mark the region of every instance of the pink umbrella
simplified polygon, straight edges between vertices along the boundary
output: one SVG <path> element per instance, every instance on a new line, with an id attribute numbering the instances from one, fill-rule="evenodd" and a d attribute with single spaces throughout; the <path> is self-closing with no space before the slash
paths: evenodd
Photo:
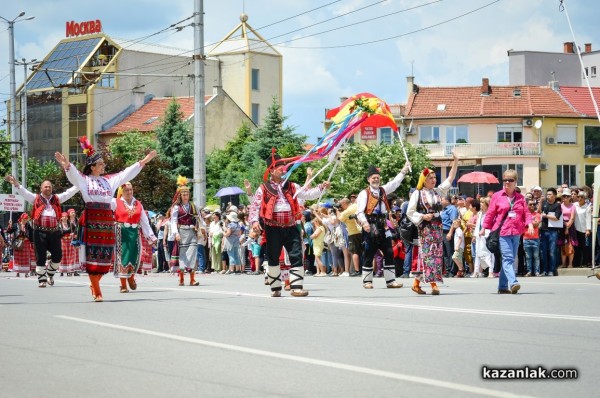
<path id="1" fill-rule="evenodd" d="M 459 178 L 458 183 L 493 183 L 498 184 L 499 182 L 497 178 L 493 174 L 485 172 L 475 171 L 463 175 Z"/>

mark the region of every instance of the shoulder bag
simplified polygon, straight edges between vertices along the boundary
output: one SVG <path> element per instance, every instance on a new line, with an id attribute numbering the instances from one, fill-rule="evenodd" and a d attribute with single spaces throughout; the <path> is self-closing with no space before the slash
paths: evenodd
<path id="1" fill-rule="evenodd" d="M 486 246 L 490 252 L 495 254 L 495 253 L 499 252 L 499 243 L 500 231 L 503 224 L 508 214 L 508 212 L 506 212 L 499 226 L 496 230 L 490 232 L 490 233 L 486 240 Z"/>

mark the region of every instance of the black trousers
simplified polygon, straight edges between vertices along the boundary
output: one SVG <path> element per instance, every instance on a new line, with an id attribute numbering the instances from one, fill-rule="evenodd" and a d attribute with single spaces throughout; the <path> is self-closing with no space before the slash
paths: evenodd
<path id="1" fill-rule="evenodd" d="M 282 248 L 285 247 L 292 267 L 303 267 L 302 254 L 302 245 L 300 232 L 296 226 L 286 227 L 277 227 L 266 225 L 264 226 L 266 237 L 266 256 L 269 266 L 278 266 Z"/>
<path id="2" fill-rule="evenodd" d="M 51 256 L 51 261 L 56 264 L 60 263 L 62 258 L 61 233 L 58 231 L 43 231 L 34 229 L 33 233 L 34 249 L 36 256 L 36 266 L 44 268 L 46 267 L 46 260 L 47 252 L 50 252 Z"/>
<path id="3" fill-rule="evenodd" d="M 443 247 L 444 273 L 455 273 L 453 269 L 454 265 L 452 258 L 454 251 L 454 241 L 453 243 L 454 234 L 449 241 L 446 237 L 450 230 L 443 230 L 442 241 L 443 239 Z"/>
<path id="4" fill-rule="evenodd" d="M 382 228 L 377 228 L 379 236 L 379 238 L 374 237 L 372 233 L 367 233 L 363 231 L 364 253 L 364 261 L 363 268 L 372 269 L 373 267 L 372 263 L 377 250 L 381 250 L 384 256 L 384 264 L 389 266 L 394 264 L 392 238 L 384 236 L 386 231 Z M 371 224 L 372 230 L 375 224 Z"/>

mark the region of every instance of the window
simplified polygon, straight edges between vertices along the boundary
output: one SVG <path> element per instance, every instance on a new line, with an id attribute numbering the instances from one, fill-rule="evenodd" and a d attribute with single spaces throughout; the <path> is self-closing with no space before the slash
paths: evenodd
<path id="1" fill-rule="evenodd" d="M 115 78 L 113 74 L 104 74 L 98 83 L 98 86 L 108 88 L 114 88 L 115 86 Z"/>
<path id="2" fill-rule="evenodd" d="M 556 136 L 556 144 L 576 144 L 577 140 L 576 141 L 577 133 L 577 125 L 557 125 Z"/>
<path id="3" fill-rule="evenodd" d="M 584 76 L 583 76 L 584 78 L 589 76 L 588 69 L 588 67 L 585 67 L 584 70 Z"/>
<path id="4" fill-rule="evenodd" d="M 594 171 L 595 167 L 598 167 L 595 165 L 585 165 L 585 175 L 584 177 L 585 181 L 585 185 L 591 187 L 594 182 Z"/>
<path id="5" fill-rule="evenodd" d="M 419 126 L 419 135 L 420 143 L 440 143 L 440 126 Z"/>
<path id="6" fill-rule="evenodd" d="M 252 69 L 251 84 L 252 91 L 253 90 L 259 90 L 259 69 Z"/>
<path id="7" fill-rule="evenodd" d="M 564 183 L 570 186 L 576 185 L 576 165 L 557 165 L 557 185 L 560 185 Z"/>
<path id="8" fill-rule="evenodd" d="M 502 171 L 502 175 L 507 170 L 511 169 L 516 171 L 518 175 L 518 178 L 517 185 L 522 186 L 523 184 L 523 165 L 521 164 L 507 164 L 501 166 Z"/>
<path id="9" fill-rule="evenodd" d="M 445 130 L 446 132 L 446 143 L 450 144 L 459 143 L 468 143 L 468 128 L 465 124 L 460 126 L 446 126 Z"/>
<path id="10" fill-rule="evenodd" d="M 260 105 L 255 103 L 253 103 L 252 106 L 252 113 L 251 118 L 254 123 L 254 124 L 258 125 L 259 124 L 260 114 Z"/>
<path id="11" fill-rule="evenodd" d="M 594 78 L 596 77 L 596 66 L 592 66 L 590 69 L 591 73 L 591 77 Z"/>
<path id="12" fill-rule="evenodd" d="M 596 126 L 584 126 L 584 155 L 587 157 L 600 157 L 600 127 Z"/>
<path id="13" fill-rule="evenodd" d="M 497 142 L 502 143 L 509 143 L 522 142 L 522 125 L 497 125 Z"/>
<path id="14" fill-rule="evenodd" d="M 385 128 L 380 128 L 380 138 L 379 143 L 382 144 L 391 144 L 393 139 L 393 132 L 391 128 L 387 127 Z"/>

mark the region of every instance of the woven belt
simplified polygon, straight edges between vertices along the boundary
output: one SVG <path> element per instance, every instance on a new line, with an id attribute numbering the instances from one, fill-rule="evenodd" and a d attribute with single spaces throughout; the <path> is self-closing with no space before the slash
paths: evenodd
<path id="1" fill-rule="evenodd" d="M 192 229 L 195 227 L 192 225 L 182 225 L 178 226 L 178 229 Z"/>
<path id="2" fill-rule="evenodd" d="M 296 225 L 296 221 L 294 220 L 293 220 L 289 223 L 281 223 L 271 220 L 265 220 L 265 225 L 273 227 L 283 227 L 281 228 L 293 227 Z"/>
<path id="3" fill-rule="evenodd" d="M 37 225 L 34 224 L 34 229 L 39 231 L 50 232 L 54 232 L 58 231 L 58 226 L 54 227 L 45 227 Z"/>

